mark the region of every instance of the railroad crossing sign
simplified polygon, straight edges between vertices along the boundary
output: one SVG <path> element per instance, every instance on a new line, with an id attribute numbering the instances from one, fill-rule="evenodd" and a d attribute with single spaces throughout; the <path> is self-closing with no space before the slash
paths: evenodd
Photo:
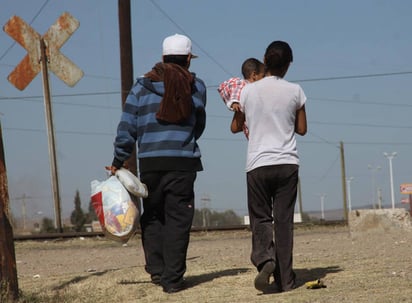
<path id="1" fill-rule="evenodd" d="M 42 37 L 28 24 L 18 16 L 12 16 L 2 29 L 24 48 L 29 52 L 24 58 L 9 75 L 8 79 L 14 86 L 20 90 L 24 90 L 27 86 L 41 70 L 41 45 L 44 43 L 48 68 L 69 86 L 73 86 L 83 77 L 83 72 L 71 61 L 60 52 L 62 45 L 69 39 L 72 34 L 79 26 L 79 21 L 65 11 Z"/>
<path id="2" fill-rule="evenodd" d="M 57 229 L 62 233 L 60 198 L 55 144 L 49 81 L 48 71 L 49 69 L 68 85 L 73 86 L 82 78 L 83 73 L 79 68 L 59 51 L 62 46 L 79 26 L 79 22 L 67 12 L 61 15 L 57 20 L 42 37 L 23 20 L 17 16 L 11 17 L 4 27 L 4 31 L 19 43 L 28 53 L 24 58 L 9 75 L 8 79 L 18 90 L 23 90 L 34 78 L 42 70 L 44 96 L 50 160 L 52 189 L 55 206 L 55 221 Z"/>

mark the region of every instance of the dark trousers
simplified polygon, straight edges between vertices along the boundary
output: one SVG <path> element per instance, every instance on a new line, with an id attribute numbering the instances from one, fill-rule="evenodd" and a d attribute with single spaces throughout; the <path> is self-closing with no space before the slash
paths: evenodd
<path id="1" fill-rule="evenodd" d="M 184 172 L 173 171 L 165 172 L 145 173 L 141 174 L 141 181 L 148 186 L 149 196 L 143 200 L 143 213 L 140 220 L 142 231 L 142 242 L 145 255 L 146 266 L 145 268 L 148 273 L 152 275 L 160 275 L 161 279 L 160 283 L 166 287 L 172 285 L 181 281 L 186 270 L 186 259 L 191 227 L 194 214 L 194 192 L 193 188 L 196 177 L 196 172 Z"/>
<path id="2" fill-rule="evenodd" d="M 293 270 L 293 223 L 294 211 L 297 194 L 298 172 L 298 166 L 290 164 L 259 167 L 247 173 L 247 183 L 248 205 L 252 235 L 252 249 L 251 260 L 254 265 L 260 270 L 264 263 L 268 261 L 273 260 L 276 264 L 274 273 L 275 281 L 282 290 L 290 290 L 293 286 L 295 277 Z"/>

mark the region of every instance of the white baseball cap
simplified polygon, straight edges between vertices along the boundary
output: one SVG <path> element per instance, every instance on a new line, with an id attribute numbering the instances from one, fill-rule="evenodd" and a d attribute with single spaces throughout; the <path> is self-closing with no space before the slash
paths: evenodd
<path id="1" fill-rule="evenodd" d="M 178 34 L 176 34 L 165 38 L 163 42 L 163 55 L 187 55 L 191 54 L 193 59 L 198 57 L 192 53 L 192 43 L 190 39 L 186 36 Z"/>

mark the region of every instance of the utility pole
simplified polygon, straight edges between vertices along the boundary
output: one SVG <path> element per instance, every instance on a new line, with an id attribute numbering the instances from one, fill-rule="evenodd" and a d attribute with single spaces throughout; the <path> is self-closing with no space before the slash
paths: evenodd
<path id="1" fill-rule="evenodd" d="M 17 201 L 20 200 L 22 201 L 22 208 L 23 226 L 23 231 L 26 231 L 27 224 L 27 220 L 26 203 L 26 199 L 31 198 L 31 197 L 26 196 L 25 192 L 21 197 L 13 199 Z"/>
<path id="2" fill-rule="evenodd" d="M 121 82 L 122 109 L 126 101 L 127 96 L 133 84 L 133 53 L 132 46 L 131 23 L 130 0 L 118 0 L 118 17 L 119 27 L 120 49 Z M 137 175 L 136 147 L 135 145 L 130 158 L 126 162 L 126 166 L 133 174 Z"/>
<path id="3" fill-rule="evenodd" d="M 206 229 L 209 224 L 206 212 L 208 208 L 209 204 L 211 200 L 209 196 L 207 195 L 203 195 L 202 199 L 201 197 L 202 205 L 202 211 L 203 227 Z"/>
<path id="4" fill-rule="evenodd" d="M 321 221 L 324 221 L 325 220 L 324 207 L 324 202 L 326 195 L 325 193 L 321 193 L 323 194 L 319 194 L 321 202 Z"/>
<path id="5" fill-rule="evenodd" d="M 0 124 L 0 278 L 1 292 L 5 291 L 8 300 L 17 300 L 18 296 L 18 283 L 13 235 L 13 231 L 10 222 L 9 202 L 8 189 L 7 175 L 5 161 L 1 123 Z"/>
<path id="6" fill-rule="evenodd" d="M 378 203 L 378 209 L 382 209 L 382 190 L 379 186 L 377 189 L 377 195 L 378 199 L 377 197 Z"/>
<path id="7" fill-rule="evenodd" d="M 395 204 L 394 191 L 393 174 L 392 162 L 393 158 L 397 155 L 397 152 L 392 152 L 391 154 L 384 152 L 384 156 L 389 160 L 390 181 L 391 197 L 392 209 L 395 209 Z"/>
<path id="8" fill-rule="evenodd" d="M 376 193 L 378 192 L 376 186 L 376 173 L 382 168 L 379 166 L 375 166 L 371 164 L 369 164 L 368 167 L 368 169 L 372 171 L 372 176 L 371 174 L 372 180 L 372 203 L 371 203 L 373 208 L 377 208 L 375 207 L 382 208 L 376 205 Z M 378 203 L 379 205 L 379 202 Z"/>
<path id="9" fill-rule="evenodd" d="M 348 199 L 348 207 L 349 213 L 352 209 L 351 196 L 351 186 L 350 188 L 351 183 L 354 178 L 355 177 L 350 177 L 346 179 L 347 183 Z"/>
<path id="10" fill-rule="evenodd" d="M 52 108 L 51 97 L 49 81 L 48 68 L 47 64 L 48 58 L 46 52 L 46 45 L 43 39 L 41 37 L 40 42 L 41 57 L 40 57 L 42 72 L 43 88 L 46 120 L 48 136 L 48 142 L 50 161 L 51 173 L 51 177 L 52 191 L 55 209 L 55 226 L 59 233 L 63 232 L 61 217 L 61 202 L 59 180 L 58 176 L 57 159 L 54 126 L 53 127 Z"/>
<path id="11" fill-rule="evenodd" d="M 343 203 L 344 219 L 347 223 L 348 219 L 347 201 L 346 182 L 345 161 L 344 156 L 344 146 L 342 140 L 340 143 L 341 164 L 342 191 L 343 195 Z"/>

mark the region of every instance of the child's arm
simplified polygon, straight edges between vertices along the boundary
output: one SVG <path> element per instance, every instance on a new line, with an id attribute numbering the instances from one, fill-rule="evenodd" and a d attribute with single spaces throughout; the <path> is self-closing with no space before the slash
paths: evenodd
<path id="1" fill-rule="evenodd" d="M 245 117 L 244 113 L 240 111 L 236 111 L 234 114 L 231 124 L 231 129 L 232 133 L 237 133 L 243 131 L 243 126 L 245 121 Z"/>

